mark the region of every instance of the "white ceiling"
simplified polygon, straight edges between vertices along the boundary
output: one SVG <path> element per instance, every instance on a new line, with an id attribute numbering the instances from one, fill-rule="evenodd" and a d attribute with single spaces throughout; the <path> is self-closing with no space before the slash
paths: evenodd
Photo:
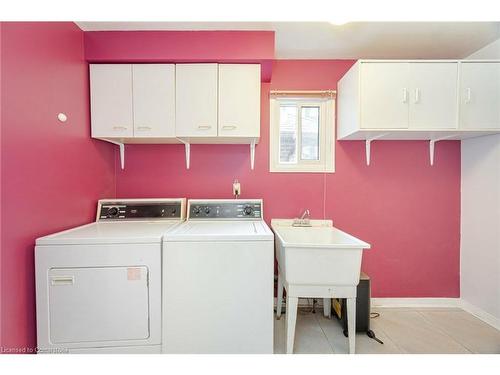
<path id="1" fill-rule="evenodd" d="M 456 59 L 465 57 L 500 37 L 500 22 L 354 22 L 341 25 L 335 25 L 325 22 L 77 22 L 78 26 L 85 31 L 126 30 L 272 30 L 276 32 L 276 59 L 356 59 L 360 58 L 421 59 L 439 59 L 443 58 Z"/>

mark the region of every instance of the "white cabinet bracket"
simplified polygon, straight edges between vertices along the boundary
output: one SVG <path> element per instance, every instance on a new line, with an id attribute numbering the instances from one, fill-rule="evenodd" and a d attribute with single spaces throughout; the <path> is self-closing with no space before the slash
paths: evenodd
<path id="1" fill-rule="evenodd" d="M 365 142 L 366 156 L 366 165 L 368 166 L 370 165 L 371 155 L 371 142 L 378 139 L 383 137 L 388 134 L 384 133 L 370 138 L 367 138 Z"/>
<path id="2" fill-rule="evenodd" d="M 121 169 L 124 170 L 125 168 L 125 144 L 123 143 L 112 141 L 108 141 L 111 143 L 119 146 L 120 158 L 121 165 Z"/>
<path id="3" fill-rule="evenodd" d="M 250 156 L 251 170 L 254 170 L 255 151 L 256 142 L 255 138 L 250 144 Z"/>
<path id="4" fill-rule="evenodd" d="M 435 144 L 436 142 L 444 140 L 455 137 L 457 135 L 455 134 L 451 134 L 453 135 L 449 135 L 442 137 L 438 138 L 429 140 L 429 151 L 430 161 L 430 165 L 433 166 L 434 162 L 434 158 Z"/>
<path id="5" fill-rule="evenodd" d="M 177 139 L 184 144 L 185 148 L 186 168 L 186 169 L 190 169 L 190 143 L 179 138 Z"/>

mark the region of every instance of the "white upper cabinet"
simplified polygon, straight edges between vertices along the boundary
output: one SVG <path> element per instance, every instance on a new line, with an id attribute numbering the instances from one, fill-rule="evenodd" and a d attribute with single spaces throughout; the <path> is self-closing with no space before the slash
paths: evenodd
<path id="1" fill-rule="evenodd" d="M 120 144 L 122 160 L 124 153 L 124 143 L 185 143 L 187 156 L 190 143 L 232 143 L 249 144 L 252 157 L 260 136 L 261 71 L 260 64 L 238 64 L 192 63 L 188 64 L 90 64 L 91 111 L 92 137 Z"/>
<path id="2" fill-rule="evenodd" d="M 175 64 L 135 64 L 132 66 L 133 78 L 133 106 L 134 128 L 134 137 L 175 137 Z"/>
<path id="3" fill-rule="evenodd" d="M 90 85 L 92 136 L 97 138 L 102 137 L 133 137 L 133 115 L 132 82 L 132 65 L 128 64 L 92 64 L 90 67 Z"/>
<path id="4" fill-rule="evenodd" d="M 367 62 L 361 64 L 360 91 L 360 124 L 362 129 L 398 129 L 437 130 L 457 128 L 457 87 L 458 67 L 456 62 Z"/>
<path id="5" fill-rule="evenodd" d="M 217 126 L 218 122 L 217 107 L 218 65 L 209 63 L 211 64 L 176 64 L 176 137 L 213 137 L 217 136 Z"/>
<path id="6" fill-rule="evenodd" d="M 403 129 L 408 128 L 409 79 L 409 63 L 363 63 L 361 67 L 360 96 L 360 124 L 362 129 Z"/>
<path id="7" fill-rule="evenodd" d="M 91 64 L 90 68 L 92 136 L 98 138 L 167 138 L 175 136 L 175 65 L 171 64 Z"/>
<path id="8" fill-rule="evenodd" d="M 339 140 L 365 140 L 366 164 L 370 165 L 371 142 L 375 140 L 429 140 L 429 161 L 433 166 L 435 143 L 442 140 L 459 140 L 474 137 L 500 133 L 500 61 L 402 60 L 358 60 L 346 73 L 338 83 L 337 108 L 337 132 Z"/>
<path id="9" fill-rule="evenodd" d="M 500 62 L 470 62 L 464 61 L 460 63 L 460 129 L 477 130 L 500 129 Z"/>
<path id="10" fill-rule="evenodd" d="M 219 64 L 218 87 L 218 136 L 229 137 L 260 137 L 260 65 L 256 64 Z"/>
<path id="11" fill-rule="evenodd" d="M 474 64 L 447 60 L 404 60 L 400 61 L 382 60 L 358 60 L 338 83 L 338 117 L 337 126 L 339 139 L 365 139 L 369 140 L 380 139 L 451 139 L 450 131 L 454 131 L 454 139 L 462 139 L 466 134 L 457 133 L 460 129 L 471 128 L 482 130 L 492 129 L 500 117 L 499 110 L 500 84 L 499 71 L 491 68 L 489 72 L 482 71 L 478 74 L 474 74 Z M 477 119 L 481 116 L 490 118 L 484 120 L 482 129 L 477 126 L 473 120 L 465 122 L 464 111 L 469 111 L 468 117 Z M 476 91 L 476 99 L 483 102 L 476 109 L 466 96 Z M 467 109 L 462 108 L 466 101 L 472 105 Z M 460 71 L 460 65 L 467 66 L 467 71 Z M 483 134 L 469 133 L 465 136 L 475 136 Z M 459 77 L 461 77 L 461 88 L 459 88 Z"/>
<path id="12" fill-rule="evenodd" d="M 419 130 L 449 129 L 453 129 L 457 128 L 457 123 L 458 105 L 457 94 L 458 64 L 455 62 L 425 62 L 417 63 L 410 63 L 409 78 L 409 128 Z"/>
<path id="13" fill-rule="evenodd" d="M 120 145 L 121 164 L 124 169 L 125 143 L 184 143 L 186 148 L 186 164 L 188 169 L 190 164 L 190 143 L 244 143 L 250 145 L 251 165 L 252 170 L 254 165 L 255 145 L 260 139 L 260 64 L 232 64 L 199 63 L 195 64 L 90 64 L 91 117 L 92 137 L 109 141 Z"/>

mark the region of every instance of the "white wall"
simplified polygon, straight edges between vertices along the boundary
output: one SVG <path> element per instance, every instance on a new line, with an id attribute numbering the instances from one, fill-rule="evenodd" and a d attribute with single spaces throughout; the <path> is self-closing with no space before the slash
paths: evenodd
<path id="1" fill-rule="evenodd" d="M 489 44 L 475 52 L 469 56 L 468 55 L 467 59 L 500 59 L 500 39 L 498 39 Z"/>
<path id="2" fill-rule="evenodd" d="M 461 173 L 462 184 L 461 201 L 461 297 L 466 301 L 500 319 L 500 135 L 495 135 L 466 140 L 462 142 L 461 155 L 462 160 Z"/>
<path id="3" fill-rule="evenodd" d="M 488 321 L 498 326 L 500 319 L 500 135 L 474 138 L 462 141 L 461 148 L 461 297 L 470 308 L 474 309 Z M 500 59 L 500 39 L 470 55 L 467 59 Z"/>

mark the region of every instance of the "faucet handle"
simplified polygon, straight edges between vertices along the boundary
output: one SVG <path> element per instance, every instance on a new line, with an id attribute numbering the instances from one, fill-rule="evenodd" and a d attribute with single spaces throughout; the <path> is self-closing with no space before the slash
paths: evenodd
<path id="1" fill-rule="evenodd" d="M 310 217 L 310 213 L 309 209 L 305 209 L 300 218 L 301 219 L 303 219 L 307 217 L 309 218 Z"/>

